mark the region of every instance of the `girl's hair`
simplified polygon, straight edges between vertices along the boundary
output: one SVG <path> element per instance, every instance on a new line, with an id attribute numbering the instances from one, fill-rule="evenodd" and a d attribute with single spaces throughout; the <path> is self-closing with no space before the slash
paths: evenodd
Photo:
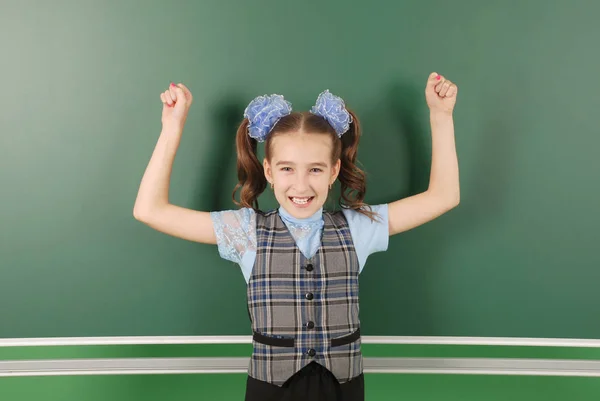
<path id="1" fill-rule="evenodd" d="M 356 165 L 357 153 L 361 132 L 359 120 L 352 111 L 348 110 L 353 119 L 348 131 L 339 138 L 331 125 L 323 117 L 307 112 L 293 112 L 281 118 L 268 135 L 265 142 L 265 156 L 267 160 L 271 161 L 271 146 L 273 138 L 280 134 L 300 131 L 317 134 L 329 135 L 333 142 L 332 161 L 342 160 L 338 177 L 341 185 L 341 191 L 338 202 L 341 207 L 355 210 L 373 219 L 376 214 L 364 202 L 366 191 L 366 180 L 365 173 Z M 267 184 L 262 163 L 258 160 L 257 153 L 258 142 L 248 135 L 249 120 L 245 117 L 238 129 L 236 138 L 238 182 L 235 187 L 232 195 L 234 203 L 239 206 L 258 209 L 258 197 L 265 189 Z M 236 192 L 241 188 L 239 203 L 235 198 Z"/>

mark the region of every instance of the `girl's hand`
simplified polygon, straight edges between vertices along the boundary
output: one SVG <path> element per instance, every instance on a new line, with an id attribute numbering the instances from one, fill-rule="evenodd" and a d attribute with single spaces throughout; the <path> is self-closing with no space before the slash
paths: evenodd
<path id="1" fill-rule="evenodd" d="M 193 101 L 192 93 L 186 86 L 180 83 L 176 85 L 172 82 L 170 86 L 165 92 L 160 94 L 160 98 L 163 104 L 162 117 L 162 122 L 163 126 L 175 128 L 181 130 L 183 130 L 189 109 Z"/>
<path id="2" fill-rule="evenodd" d="M 450 114 L 452 114 L 456 101 L 458 89 L 456 85 L 444 77 L 434 72 L 430 74 L 426 86 L 425 94 L 426 96 L 426 100 L 431 112 L 440 112 Z"/>

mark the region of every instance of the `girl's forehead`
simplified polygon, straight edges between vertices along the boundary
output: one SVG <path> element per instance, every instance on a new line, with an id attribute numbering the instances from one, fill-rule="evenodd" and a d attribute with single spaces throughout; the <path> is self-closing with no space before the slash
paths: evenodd
<path id="1" fill-rule="evenodd" d="M 330 135 L 326 134 L 298 132 L 276 134 L 272 139 L 269 146 L 269 159 L 272 164 L 277 164 L 283 162 L 290 164 L 302 165 L 319 164 L 327 166 L 331 166 L 331 157 L 333 150 L 333 143 Z"/>
<path id="2" fill-rule="evenodd" d="M 305 149 L 307 150 L 327 152 L 331 151 L 332 145 L 330 137 L 322 134 L 315 134 L 295 133 L 293 134 L 287 134 L 279 135 L 273 138 L 272 147 L 276 149 L 283 150 Z"/>
<path id="3" fill-rule="evenodd" d="M 271 158 L 275 160 L 283 160 L 295 161 L 299 163 L 310 160 L 311 162 L 318 161 L 326 162 L 330 160 L 332 150 L 331 145 L 325 141 L 313 140 L 306 141 L 284 140 L 273 142 L 271 152 Z"/>

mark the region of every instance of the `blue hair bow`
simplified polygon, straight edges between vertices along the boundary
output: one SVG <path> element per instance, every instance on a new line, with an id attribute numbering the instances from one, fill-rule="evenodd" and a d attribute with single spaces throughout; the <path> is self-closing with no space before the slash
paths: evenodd
<path id="1" fill-rule="evenodd" d="M 259 142 L 263 142 L 276 123 L 283 117 L 290 114 L 292 110 L 291 103 L 285 100 L 282 95 L 273 94 L 269 95 L 257 96 L 247 107 L 244 112 L 244 117 L 249 120 L 249 136 L 255 139 Z"/>
<path id="2" fill-rule="evenodd" d="M 274 94 L 259 96 L 252 100 L 246 108 L 243 116 L 249 120 L 248 135 L 260 142 L 264 142 L 266 138 L 278 121 L 283 117 L 289 115 L 292 111 L 292 106 L 290 102 L 284 99 L 283 95 Z M 341 98 L 330 93 L 328 89 L 320 93 L 315 104 L 310 111 L 313 114 L 323 117 L 334 129 L 340 138 L 344 133 L 348 131 L 350 123 L 352 123 L 352 117 L 345 107 L 345 103 Z"/>
<path id="3" fill-rule="evenodd" d="M 348 131 L 350 123 L 352 123 L 352 117 L 345 107 L 345 103 L 341 98 L 330 93 L 329 90 L 326 90 L 319 95 L 315 104 L 310 111 L 313 114 L 318 115 L 326 119 L 328 122 L 334 129 L 340 138 L 344 133 Z"/>

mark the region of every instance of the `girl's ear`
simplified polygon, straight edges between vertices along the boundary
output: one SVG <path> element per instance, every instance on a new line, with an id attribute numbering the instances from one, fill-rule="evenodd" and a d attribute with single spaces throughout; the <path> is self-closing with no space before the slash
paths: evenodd
<path id="1" fill-rule="evenodd" d="M 333 165 L 331 173 L 331 177 L 330 184 L 333 184 L 337 178 L 339 174 L 341 166 L 341 160 L 339 159 L 337 159 L 336 163 Z"/>
<path id="2" fill-rule="evenodd" d="M 263 161 L 263 167 L 265 175 L 265 177 L 269 183 L 272 183 L 273 182 L 272 177 L 272 171 L 269 163 L 267 159 L 265 158 Z"/>

